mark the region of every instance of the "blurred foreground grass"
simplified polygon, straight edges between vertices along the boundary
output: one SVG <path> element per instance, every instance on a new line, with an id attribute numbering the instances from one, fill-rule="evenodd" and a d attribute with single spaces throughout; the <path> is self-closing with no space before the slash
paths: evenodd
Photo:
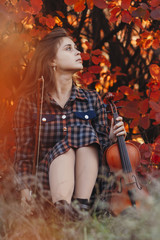
<path id="1" fill-rule="evenodd" d="M 153 179 L 150 185 L 150 195 L 148 199 L 144 199 L 144 205 L 148 207 L 142 207 L 136 211 L 132 209 L 126 214 L 121 216 L 115 217 L 110 216 L 108 217 L 99 217 L 86 215 L 85 220 L 80 222 L 65 222 L 57 224 L 57 219 L 50 211 L 49 218 L 46 219 L 41 212 L 38 216 L 26 217 L 20 206 L 19 202 L 15 196 L 14 191 L 13 173 L 12 172 L 6 176 L 8 177 L 3 177 L 3 184 L 1 184 L 0 207 L 0 239 L 3 240 L 70 240 L 133 240 L 160 240 L 160 180 L 155 180 Z"/>

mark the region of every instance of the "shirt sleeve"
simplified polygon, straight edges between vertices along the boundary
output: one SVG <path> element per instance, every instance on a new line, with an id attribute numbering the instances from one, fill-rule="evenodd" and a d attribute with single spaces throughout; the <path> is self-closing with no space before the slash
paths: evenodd
<path id="1" fill-rule="evenodd" d="M 30 188 L 31 180 L 32 169 L 34 154 L 34 145 L 35 139 L 34 141 L 33 123 L 32 116 L 28 100 L 21 98 L 17 106 L 17 108 L 14 115 L 13 127 L 14 133 L 15 131 L 16 145 L 16 151 L 15 155 L 14 168 L 17 174 L 18 185 L 18 189 L 21 190 L 25 188 Z"/>
<path id="2" fill-rule="evenodd" d="M 99 94 L 96 91 L 96 117 L 92 122 L 92 124 L 98 136 L 102 152 L 103 154 L 107 148 L 111 145 L 111 143 L 109 139 L 109 135 L 110 127 L 108 126 L 107 115 L 106 108 L 104 103 Z"/>

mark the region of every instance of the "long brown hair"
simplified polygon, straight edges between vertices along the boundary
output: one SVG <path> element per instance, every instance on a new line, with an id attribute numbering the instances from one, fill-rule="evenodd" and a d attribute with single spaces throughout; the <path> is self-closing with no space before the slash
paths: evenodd
<path id="1" fill-rule="evenodd" d="M 63 37 L 70 37 L 68 33 L 67 33 L 65 29 L 58 27 L 48 34 L 40 41 L 28 66 L 27 67 L 23 83 L 20 87 L 18 91 L 21 95 L 27 94 L 29 93 L 36 92 L 38 79 L 42 76 L 44 77 L 45 82 L 44 93 L 46 94 L 47 90 L 52 86 L 53 86 L 53 67 L 50 66 L 49 63 L 56 55 L 58 47 L 58 45 Z"/>

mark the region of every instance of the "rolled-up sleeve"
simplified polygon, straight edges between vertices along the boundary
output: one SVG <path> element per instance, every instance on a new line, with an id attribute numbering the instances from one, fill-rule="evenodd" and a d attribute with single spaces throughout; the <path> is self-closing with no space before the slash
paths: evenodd
<path id="1" fill-rule="evenodd" d="M 13 127 L 14 133 L 15 131 L 16 143 L 16 151 L 15 155 L 14 168 L 17 174 L 18 185 L 18 189 L 20 190 L 26 188 L 30 188 L 32 169 L 34 154 L 34 142 L 35 142 L 34 138 L 32 114 L 28 100 L 24 98 L 21 98 L 17 106 L 17 108 L 14 115 Z"/>
<path id="2" fill-rule="evenodd" d="M 103 101 L 98 93 L 96 93 L 97 97 L 96 98 L 96 117 L 93 121 L 92 124 L 98 136 L 102 152 L 103 154 L 107 148 L 111 145 L 111 143 L 109 139 L 109 133 L 110 127 L 109 129 L 107 118 L 107 114 L 104 102 Z"/>

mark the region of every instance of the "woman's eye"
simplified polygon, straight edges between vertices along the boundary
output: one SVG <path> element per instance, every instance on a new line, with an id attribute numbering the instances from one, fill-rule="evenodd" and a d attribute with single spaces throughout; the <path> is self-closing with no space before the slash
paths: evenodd
<path id="1" fill-rule="evenodd" d="M 71 50 L 71 47 L 67 47 L 66 50 Z"/>

